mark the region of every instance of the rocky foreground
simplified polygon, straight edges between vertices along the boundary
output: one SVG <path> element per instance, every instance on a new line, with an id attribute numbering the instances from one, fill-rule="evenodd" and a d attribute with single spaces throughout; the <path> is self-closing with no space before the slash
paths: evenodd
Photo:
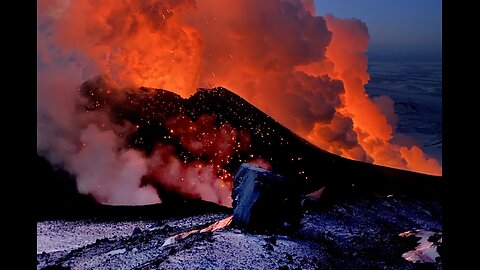
<path id="1" fill-rule="evenodd" d="M 441 256 L 433 263 L 413 263 L 403 258 L 402 254 L 415 249 L 419 239 L 414 236 L 406 237 L 399 236 L 402 232 L 418 229 L 435 233 L 442 230 L 442 206 L 437 202 L 426 200 L 421 201 L 403 197 L 390 196 L 379 198 L 357 198 L 328 205 L 309 206 L 305 208 L 300 230 L 292 235 L 256 234 L 230 227 L 211 232 L 196 234 L 169 245 L 162 246 L 167 238 L 176 234 L 205 227 L 232 214 L 227 211 L 217 211 L 210 209 L 205 213 L 145 220 L 98 220 L 92 219 L 70 220 L 45 220 L 37 223 L 37 269 L 442 269 Z M 441 247 L 436 250 L 442 255 Z"/>

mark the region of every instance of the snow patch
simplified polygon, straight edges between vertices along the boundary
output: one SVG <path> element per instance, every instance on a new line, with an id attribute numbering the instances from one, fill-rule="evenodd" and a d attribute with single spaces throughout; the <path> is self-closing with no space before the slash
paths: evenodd
<path id="1" fill-rule="evenodd" d="M 413 231 L 407 231 L 399 234 L 400 237 L 409 237 L 411 236 L 420 237 L 417 243 L 419 244 L 415 249 L 402 254 L 402 257 L 409 261 L 416 263 L 435 263 L 437 258 L 441 257 L 440 256 L 436 248 L 442 243 L 441 233 L 423 230 L 415 230 Z M 439 237 L 438 240 L 433 240 L 433 242 L 429 241 L 433 235 Z"/>
<path id="2" fill-rule="evenodd" d="M 122 254 L 126 252 L 126 248 L 122 248 L 122 249 L 113 250 L 105 254 L 108 256 L 111 256 L 119 254 Z"/>

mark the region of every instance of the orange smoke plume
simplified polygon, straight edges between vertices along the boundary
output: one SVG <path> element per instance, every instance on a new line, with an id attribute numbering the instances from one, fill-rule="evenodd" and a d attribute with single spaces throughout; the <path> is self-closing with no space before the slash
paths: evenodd
<path id="1" fill-rule="evenodd" d="M 369 78 L 365 53 L 369 39 L 367 25 L 356 19 L 339 19 L 329 15 L 323 17 L 315 15 L 315 6 L 313 0 L 133 0 L 75 1 L 48 0 L 39 2 L 40 31 L 44 35 L 38 46 L 44 60 L 60 55 L 79 65 L 87 73 L 104 73 L 120 86 L 145 86 L 169 89 L 187 98 L 199 87 L 223 86 L 235 92 L 296 133 L 322 148 L 347 158 L 440 176 L 442 169 L 437 161 L 426 156 L 419 147 L 409 148 L 392 143 L 395 116 L 391 100 L 387 98 L 371 99 L 364 90 Z"/>

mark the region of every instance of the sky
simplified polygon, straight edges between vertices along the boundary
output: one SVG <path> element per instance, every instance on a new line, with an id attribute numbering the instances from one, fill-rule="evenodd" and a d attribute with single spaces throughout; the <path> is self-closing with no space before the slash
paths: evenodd
<path id="1" fill-rule="evenodd" d="M 317 13 L 319 15 L 323 15 L 329 13 L 341 18 L 349 18 L 354 17 L 359 19 L 366 23 L 370 36 L 370 45 L 367 53 L 372 60 L 377 59 L 393 59 L 416 60 L 420 61 L 427 60 L 441 60 L 442 42 L 442 0 L 315 0 Z"/>

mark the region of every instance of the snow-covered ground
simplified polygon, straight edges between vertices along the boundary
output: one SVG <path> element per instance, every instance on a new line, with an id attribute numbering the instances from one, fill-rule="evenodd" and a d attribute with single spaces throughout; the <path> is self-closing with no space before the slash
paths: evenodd
<path id="1" fill-rule="evenodd" d="M 44 221 L 37 224 L 40 240 L 50 237 L 60 245 L 74 244 L 79 247 L 72 249 L 71 246 L 63 251 L 48 252 L 37 254 L 37 270 L 50 266 L 63 269 L 237 269 L 418 269 L 418 265 L 405 259 L 401 255 L 418 247 L 417 238 L 399 237 L 402 232 L 418 229 L 440 232 L 442 228 L 442 212 L 440 204 L 429 201 L 420 201 L 394 196 L 385 198 L 357 199 L 347 202 L 341 202 L 318 211 L 308 208 L 302 221 L 301 229 L 293 235 L 275 234 L 271 235 L 257 234 L 229 227 L 210 233 L 193 234 L 186 238 L 166 246 L 162 245 L 168 237 L 191 230 L 204 228 L 216 221 L 226 218 L 228 214 L 215 213 L 195 215 L 182 218 L 169 218 L 157 221 L 151 228 L 147 223 L 135 222 L 105 222 L 83 221 L 77 222 L 55 221 Z M 434 262 L 429 269 L 441 269 L 441 262 Z M 83 244 L 86 239 L 94 240 L 93 244 Z M 143 226 L 143 229 L 133 231 L 136 226 Z"/>
<path id="2" fill-rule="evenodd" d="M 155 221 L 124 221 L 112 222 L 85 220 L 71 221 L 53 220 L 51 221 L 43 221 L 37 223 L 37 254 L 44 252 L 50 253 L 56 251 L 68 251 L 93 243 L 98 239 L 120 237 L 131 235 L 135 228 L 142 230 L 148 229 L 155 225 Z"/>
<path id="3" fill-rule="evenodd" d="M 441 162 L 442 156 L 442 62 L 393 62 L 371 61 L 369 64 L 369 71 L 371 79 L 366 87 L 368 94 L 372 97 L 386 95 L 392 98 L 395 102 L 395 111 L 398 116 L 398 120 L 396 128 L 396 134 L 403 134 L 414 138 L 422 147 L 426 153 Z"/>

